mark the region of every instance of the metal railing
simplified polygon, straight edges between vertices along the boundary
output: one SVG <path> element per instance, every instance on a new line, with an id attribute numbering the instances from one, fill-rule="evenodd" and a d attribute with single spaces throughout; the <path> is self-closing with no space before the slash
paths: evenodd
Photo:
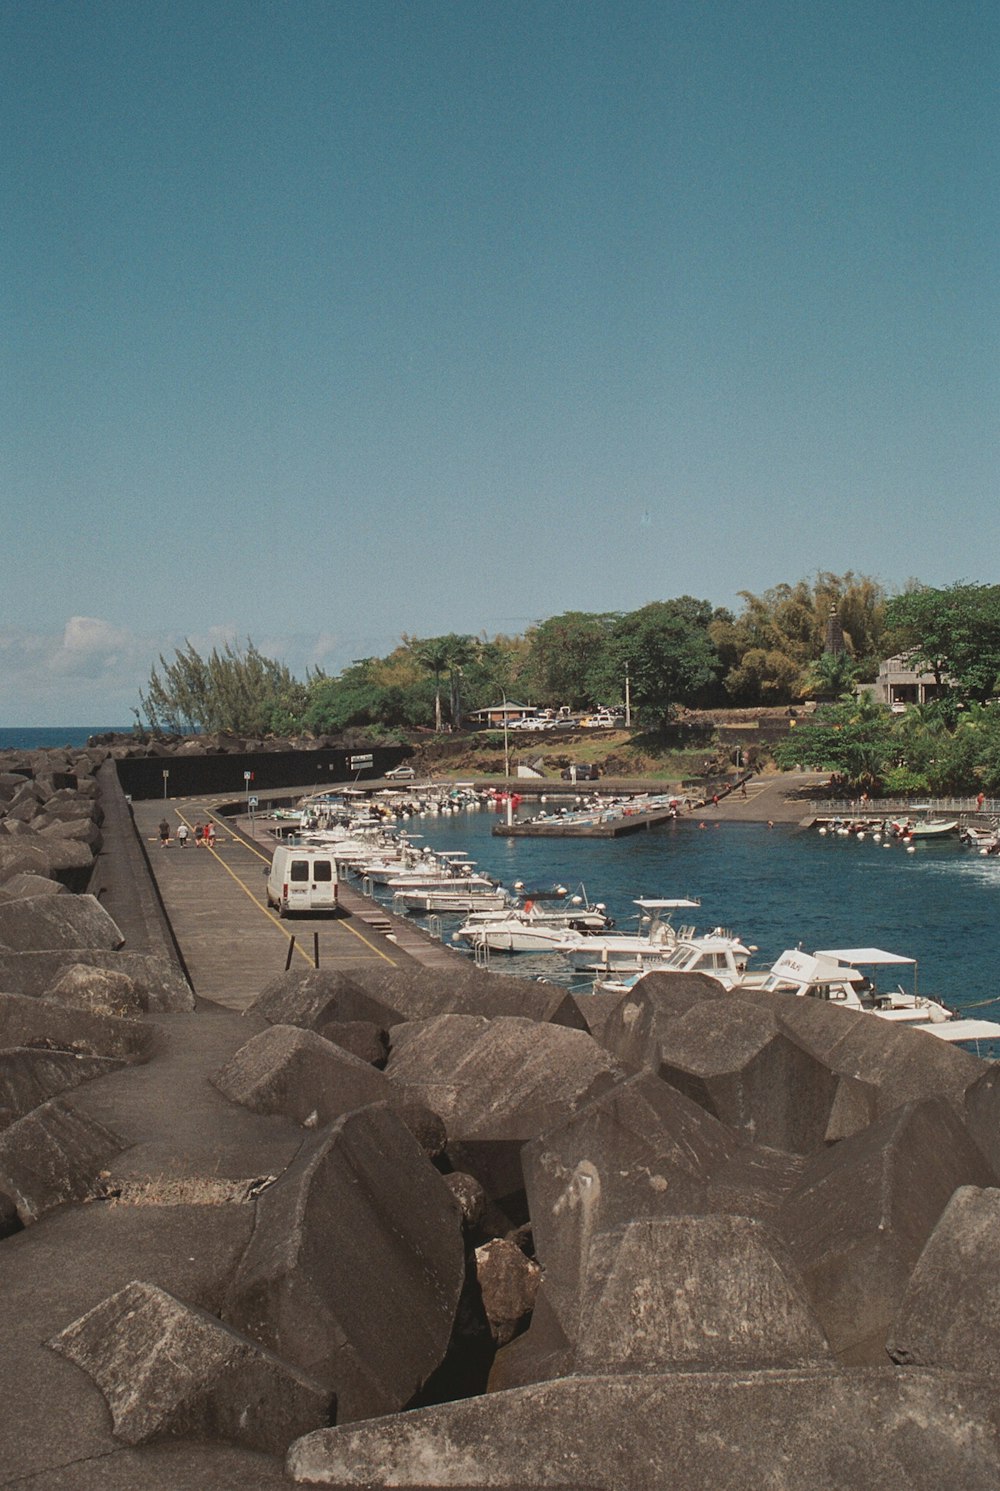
<path id="1" fill-rule="evenodd" d="M 1000 814 L 1000 799 L 986 798 L 980 808 L 976 797 L 945 797 L 914 800 L 902 798 L 857 799 L 825 799 L 817 801 L 814 806 L 817 814 L 858 817 L 885 817 L 905 815 L 972 816 L 979 817 Z"/>

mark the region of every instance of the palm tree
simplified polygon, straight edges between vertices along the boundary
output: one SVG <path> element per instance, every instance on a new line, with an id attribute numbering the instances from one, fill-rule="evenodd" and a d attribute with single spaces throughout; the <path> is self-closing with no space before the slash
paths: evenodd
<path id="1" fill-rule="evenodd" d="M 457 727 L 461 721 L 460 687 L 459 682 L 462 667 L 477 655 L 479 645 L 473 636 L 451 634 L 422 640 L 403 637 L 417 662 L 433 675 L 435 687 L 435 731 L 442 732 L 441 683 L 442 677 L 447 671 L 450 683 L 450 710 L 453 722 Z"/>

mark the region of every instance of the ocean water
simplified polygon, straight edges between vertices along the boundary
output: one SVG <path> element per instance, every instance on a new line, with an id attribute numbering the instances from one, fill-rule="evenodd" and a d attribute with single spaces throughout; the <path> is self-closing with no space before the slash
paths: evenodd
<path id="1" fill-rule="evenodd" d="M 752 966 L 767 968 L 787 949 L 877 947 L 917 959 L 917 988 L 955 1007 L 1000 1022 L 996 926 L 1000 894 L 1000 857 L 984 857 L 955 841 L 919 843 L 912 854 L 896 841 L 888 846 L 781 825 L 727 824 L 700 830 L 695 821 L 679 821 L 619 840 L 527 839 L 492 836 L 494 814 L 480 811 L 410 820 L 408 826 L 433 847 L 467 850 L 480 868 L 509 886 L 516 880 L 541 889 L 562 882 L 573 894 L 583 885 L 591 901 L 603 901 L 621 929 L 634 929 L 635 897 L 693 897 L 701 899 L 700 910 L 682 915 L 704 932 L 722 925 L 757 949 Z M 491 967 L 519 974 L 561 978 L 551 957 L 496 954 Z M 457 923 L 441 918 L 446 939 Z M 912 988 L 907 969 L 899 981 Z"/>
<path id="2" fill-rule="evenodd" d="M 67 726 L 0 728 L 0 750 L 28 750 L 70 747 L 78 748 L 85 746 L 90 736 L 111 731 L 130 733 L 132 727 L 128 725 L 97 725 L 93 726 Z"/>

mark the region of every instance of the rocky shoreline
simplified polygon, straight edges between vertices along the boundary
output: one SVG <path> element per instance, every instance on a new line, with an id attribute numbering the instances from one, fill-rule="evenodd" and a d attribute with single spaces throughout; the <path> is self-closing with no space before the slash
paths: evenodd
<path id="1" fill-rule="evenodd" d="M 574 997 L 555 987 L 479 971 L 367 966 L 284 974 L 266 984 L 245 1017 L 195 999 L 156 915 L 107 744 L 77 753 L 40 752 L 0 763 L 0 1237 L 6 1403 L 3 1483 L 40 1488 L 351 1486 L 726 1490 L 814 1486 L 836 1491 L 895 1484 L 976 1491 L 1000 1485 L 996 1384 L 1000 1371 L 1000 1326 L 991 1307 L 1000 1246 L 1000 1068 L 926 1035 L 811 1001 L 728 993 L 704 976 L 650 974 L 629 995 Z M 134 906 L 113 919 L 101 899 L 124 863 Z"/>

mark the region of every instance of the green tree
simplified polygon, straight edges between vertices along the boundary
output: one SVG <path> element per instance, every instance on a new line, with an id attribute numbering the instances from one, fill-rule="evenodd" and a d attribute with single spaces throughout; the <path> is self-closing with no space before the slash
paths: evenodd
<path id="1" fill-rule="evenodd" d="M 886 606 L 886 620 L 895 650 L 908 654 L 915 667 L 932 673 L 939 687 L 947 687 L 959 702 L 983 702 L 1000 692 L 1000 586 L 963 584 L 937 589 L 919 585 L 891 599 Z"/>
<path id="2" fill-rule="evenodd" d="M 820 657 L 808 666 L 800 685 L 802 695 L 818 694 L 828 698 L 836 698 L 849 691 L 857 675 L 857 666 L 846 652 L 840 653 L 824 652 Z"/>
<path id="3" fill-rule="evenodd" d="M 458 727 L 461 722 L 460 681 L 464 665 L 476 656 L 479 644 L 473 636 L 451 633 L 439 637 L 420 639 L 404 636 L 403 640 L 418 663 L 432 675 L 434 682 L 434 720 L 436 732 L 443 729 L 443 719 L 441 699 L 443 678 L 447 676 L 449 683 L 451 722 Z"/>
<path id="4" fill-rule="evenodd" d="M 592 707 L 595 702 L 595 685 L 599 694 L 602 679 L 606 677 L 608 648 L 620 617 L 618 613 L 595 613 L 567 612 L 541 622 L 529 632 L 530 653 L 522 679 L 537 702 L 552 706 L 567 705 L 574 710 Z"/>
<path id="5" fill-rule="evenodd" d="M 285 730 L 299 728 L 308 698 L 308 688 L 294 679 L 286 666 L 261 654 L 249 638 L 245 647 L 230 642 L 204 659 L 189 641 L 170 663 L 160 654 L 158 667 L 153 667 L 146 693 L 140 693 L 141 710 L 151 731 L 180 733 L 224 731 L 257 736 L 272 733 L 277 726 Z"/>
<path id="6" fill-rule="evenodd" d="M 798 765 L 816 770 L 828 770 L 842 776 L 849 786 L 877 793 L 881 788 L 886 773 L 895 763 L 891 712 L 867 696 L 856 700 L 820 707 L 809 721 L 797 723 L 785 739 L 774 746 L 774 755 L 778 765 L 785 769 Z"/>
<path id="7" fill-rule="evenodd" d="M 685 596 L 672 601 L 655 602 L 620 618 L 615 628 L 611 648 L 616 677 L 623 679 L 627 663 L 632 699 L 644 716 L 662 723 L 675 705 L 703 703 L 717 684 L 721 662 L 708 630 L 715 614 L 709 603 Z"/>

